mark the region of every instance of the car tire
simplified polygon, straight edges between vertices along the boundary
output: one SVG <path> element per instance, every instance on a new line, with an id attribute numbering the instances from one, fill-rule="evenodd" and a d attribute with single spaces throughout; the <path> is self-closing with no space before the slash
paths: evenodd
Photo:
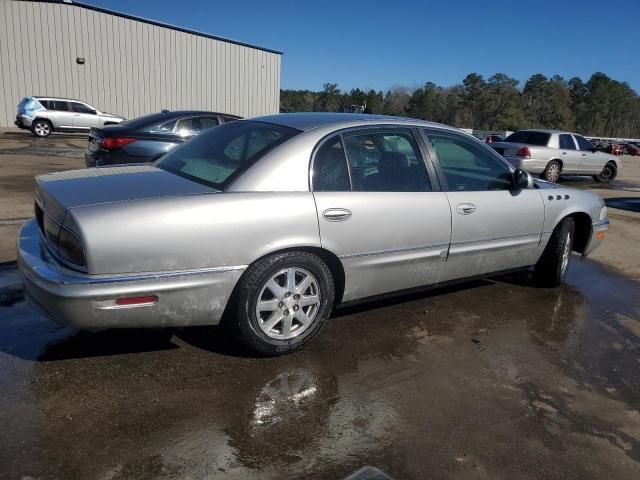
<path id="1" fill-rule="evenodd" d="M 617 174 L 617 168 L 613 162 L 608 162 L 605 166 L 602 171 L 599 175 L 594 176 L 594 178 L 597 182 L 604 183 L 611 183 L 616 178 Z"/>
<path id="2" fill-rule="evenodd" d="M 534 278 L 536 285 L 544 287 L 555 287 L 563 283 L 566 277 L 570 262 L 573 244 L 575 227 L 575 223 L 573 219 L 568 217 L 564 219 L 556 226 L 546 247 L 541 257 L 534 267 Z"/>
<path id="3" fill-rule="evenodd" d="M 52 133 L 53 129 L 51 123 L 47 120 L 38 119 L 33 122 L 32 127 L 32 133 L 36 136 L 42 138 L 46 138 Z"/>
<path id="4" fill-rule="evenodd" d="M 551 160 L 547 165 L 542 175 L 543 179 L 550 182 L 556 183 L 559 181 L 562 168 L 560 162 L 556 160 Z"/>
<path id="5" fill-rule="evenodd" d="M 276 356 L 292 352 L 303 347 L 316 337 L 330 316 L 333 306 L 335 292 L 333 279 L 330 270 L 320 257 L 311 253 L 293 251 L 270 255 L 249 266 L 239 283 L 234 304 L 235 311 L 231 317 L 231 328 L 235 331 L 235 335 L 241 346 L 253 353 L 264 356 Z"/>

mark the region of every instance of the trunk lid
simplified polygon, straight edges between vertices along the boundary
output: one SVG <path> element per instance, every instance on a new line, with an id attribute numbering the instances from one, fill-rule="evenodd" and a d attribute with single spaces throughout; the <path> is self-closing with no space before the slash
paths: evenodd
<path id="1" fill-rule="evenodd" d="M 501 155 L 506 156 L 515 156 L 518 151 L 523 147 L 528 147 L 531 149 L 538 148 L 542 148 L 538 146 L 525 144 L 521 143 L 501 142 L 495 142 L 488 145 Z"/>
<path id="2" fill-rule="evenodd" d="M 96 168 L 53 173 L 37 176 L 35 196 L 37 205 L 57 221 L 62 224 L 66 210 L 90 205 L 155 198 L 213 193 L 219 192 L 214 189 L 183 178 L 150 165 L 129 165 L 131 166 Z"/>

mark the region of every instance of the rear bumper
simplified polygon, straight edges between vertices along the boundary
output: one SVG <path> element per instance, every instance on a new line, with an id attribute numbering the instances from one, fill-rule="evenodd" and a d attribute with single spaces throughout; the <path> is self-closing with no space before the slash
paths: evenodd
<path id="1" fill-rule="evenodd" d="M 24 115 L 18 114 L 15 119 L 14 123 L 18 128 L 25 129 L 31 129 L 32 122 L 32 118 L 30 118 Z"/>
<path id="2" fill-rule="evenodd" d="M 520 169 L 533 174 L 541 174 L 545 169 L 548 162 L 544 160 L 541 160 L 533 158 L 525 158 L 514 156 L 505 156 L 504 158 L 512 165 L 517 169 Z"/>
<path id="3" fill-rule="evenodd" d="M 56 322 L 84 329 L 164 327 L 176 327 L 198 325 L 215 325 L 219 322 L 235 285 L 247 266 L 220 267 L 186 271 L 177 271 L 114 275 L 89 275 L 67 269 L 53 259 L 43 244 L 37 223 L 32 219 L 23 226 L 19 234 L 18 245 L 18 265 L 23 278 L 25 296 L 37 309 Z M 157 296 L 157 303 L 132 306 L 115 306 L 115 298 L 145 296 Z"/>
<path id="4" fill-rule="evenodd" d="M 592 228 L 591 237 L 583 253 L 584 256 L 586 256 L 596 249 L 599 246 L 603 243 L 606 233 L 609 228 L 609 219 L 605 219 L 600 221 L 592 223 Z"/>
<path id="5" fill-rule="evenodd" d="M 144 163 L 148 163 L 152 161 L 152 157 L 138 156 L 132 156 L 127 154 L 121 149 L 111 150 L 109 151 L 100 149 L 100 150 L 94 152 L 88 149 L 86 149 L 84 154 L 85 164 L 88 168 L 104 166 L 121 165 Z"/>

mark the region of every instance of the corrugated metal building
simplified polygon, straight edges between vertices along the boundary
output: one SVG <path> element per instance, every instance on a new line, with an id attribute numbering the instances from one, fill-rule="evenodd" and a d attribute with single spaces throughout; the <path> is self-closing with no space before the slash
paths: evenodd
<path id="1" fill-rule="evenodd" d="M 101 110 L 131 118 L 165 109 L 200 109 L 228 113 L 246 117 L 275 113 L 279 111 L 281 53 L 279 52 L 75 2 L 0 0 L 0 126 L 13 126 L 18 102 L 28 95 L 48 95 L 79 99 Z"/>

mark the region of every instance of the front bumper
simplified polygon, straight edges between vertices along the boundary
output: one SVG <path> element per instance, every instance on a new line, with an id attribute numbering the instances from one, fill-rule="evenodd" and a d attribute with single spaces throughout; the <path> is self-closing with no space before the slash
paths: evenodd
<path id="1" fill-rule="evenodd" d="M 583 253 L 584 256 L 586 256 L 596 249 L 599 245 L 603 243 L 606 233 L 609 228 L 609 219 L 605 219 L 592 223 L 592 229 L 591 236 Z"/>
<path id="2" fill-rule="evenodd" d="M 219 323 L 234 287 L 246 266 L 217 267 L 194 270 L 112 275 L 89 275 L 65 268 L 50 255 L 43 243 L 37 223 L 33 218 L 21 228 L 18 239 L 18 265 L 23 278 L 25 296 L 43 313 L 56 322 L 85 329 L 118 328 L 171 327 L 201 325 L 214 325 Z M 154 304 L 115 306 L 115 299 L 155 295 L 158 301 Z"/>

